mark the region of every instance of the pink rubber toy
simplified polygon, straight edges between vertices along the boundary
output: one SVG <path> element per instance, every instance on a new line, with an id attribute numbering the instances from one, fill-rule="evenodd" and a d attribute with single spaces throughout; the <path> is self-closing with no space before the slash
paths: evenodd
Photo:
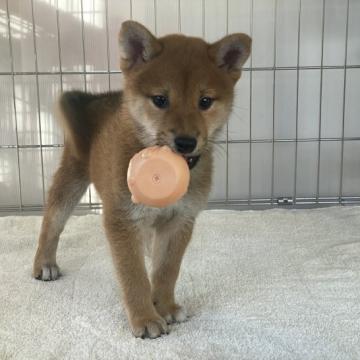
<path id="1" fill-rule="evenodd" d="M 183 157 L 174 153 L 169 147 L 165 146 L 160 147 L 154 146 L 145 149 L 134 155 L 129 164 L 127 175 L 127 180 L 129 189 L 132 195 L 132 202 L 139 203 L 153 207 L 165 207 L 174 203 L 182 197 L 187 191 L 190 179 L 190 172 L 187 163 Z"/>

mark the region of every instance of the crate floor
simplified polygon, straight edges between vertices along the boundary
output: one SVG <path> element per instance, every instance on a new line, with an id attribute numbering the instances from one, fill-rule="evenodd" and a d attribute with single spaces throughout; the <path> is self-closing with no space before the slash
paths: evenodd
<path id="1" fill-rule="evenodd" d="M 186 323 L 171 326 L 171 334 L 155 340 L 134 339 L 130 333 L 120 300 L 120 295 L 99 215 L 72 216 L 63 234 L 58 251 L 58 260 L 63 276 L 55 282 L 41 282 L 30 278 L 31 266 L 41 221 L 41 217 L 0 217 L 0 359 L 255 359 L 360 359 L 360 207 L 334 207 L 309 210 L 225 211 L 215 210 L 203 212 L 198 220 L 193 239 L 184 260 L 177 288 L 177 299 L 188 309 L 189 319 Z"/>

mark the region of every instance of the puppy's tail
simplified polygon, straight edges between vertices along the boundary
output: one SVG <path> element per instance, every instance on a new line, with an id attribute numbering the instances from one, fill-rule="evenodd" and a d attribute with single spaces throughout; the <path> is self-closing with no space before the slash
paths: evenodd
<path id="1" fill-rule="evenodd" d="M 91 94 L 79 91 L 69 91 L 62 94 L 58 102 L 57 113 L 65 132 L 65 139 L 66 145 L 70 146 L 71 151 L 74 156 L 79 159 L 89 158 L 90 147 L 95 125 L 93 118 L 93 114 L 89 111 L 91 107 L 91 103 L 96 99 L 96 95 Z"/>

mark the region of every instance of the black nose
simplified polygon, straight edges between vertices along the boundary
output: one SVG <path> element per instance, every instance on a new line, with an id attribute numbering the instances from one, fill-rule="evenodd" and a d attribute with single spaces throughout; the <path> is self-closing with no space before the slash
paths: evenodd
<path id="1" fill-rule="evenodd" d="M 197 144 L 197 139 L 193 137 L 183 136 L 179 136 L 175 138 L 175 142 L 176 150 L 181 153 L 185 154 L 190 153 L 196 148 Z"/>

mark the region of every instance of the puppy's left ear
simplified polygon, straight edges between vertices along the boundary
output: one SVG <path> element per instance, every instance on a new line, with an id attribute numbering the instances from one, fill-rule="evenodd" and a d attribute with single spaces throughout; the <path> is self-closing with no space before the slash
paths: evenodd
<path id="1" fill-rule="evenodd" d="M 248 58 L 250 54 L 251 50 L 251 44 L 252 40 L 248 35 L 241 33 L 237 33 L 235 34 L 229 35 L 214 43 L 210 45 L 208 52 L 211 59 L 216 63 L 218 67 L 223 69 L 236 81 L 238 80 L 241 74 L 241 68 Z"/>

